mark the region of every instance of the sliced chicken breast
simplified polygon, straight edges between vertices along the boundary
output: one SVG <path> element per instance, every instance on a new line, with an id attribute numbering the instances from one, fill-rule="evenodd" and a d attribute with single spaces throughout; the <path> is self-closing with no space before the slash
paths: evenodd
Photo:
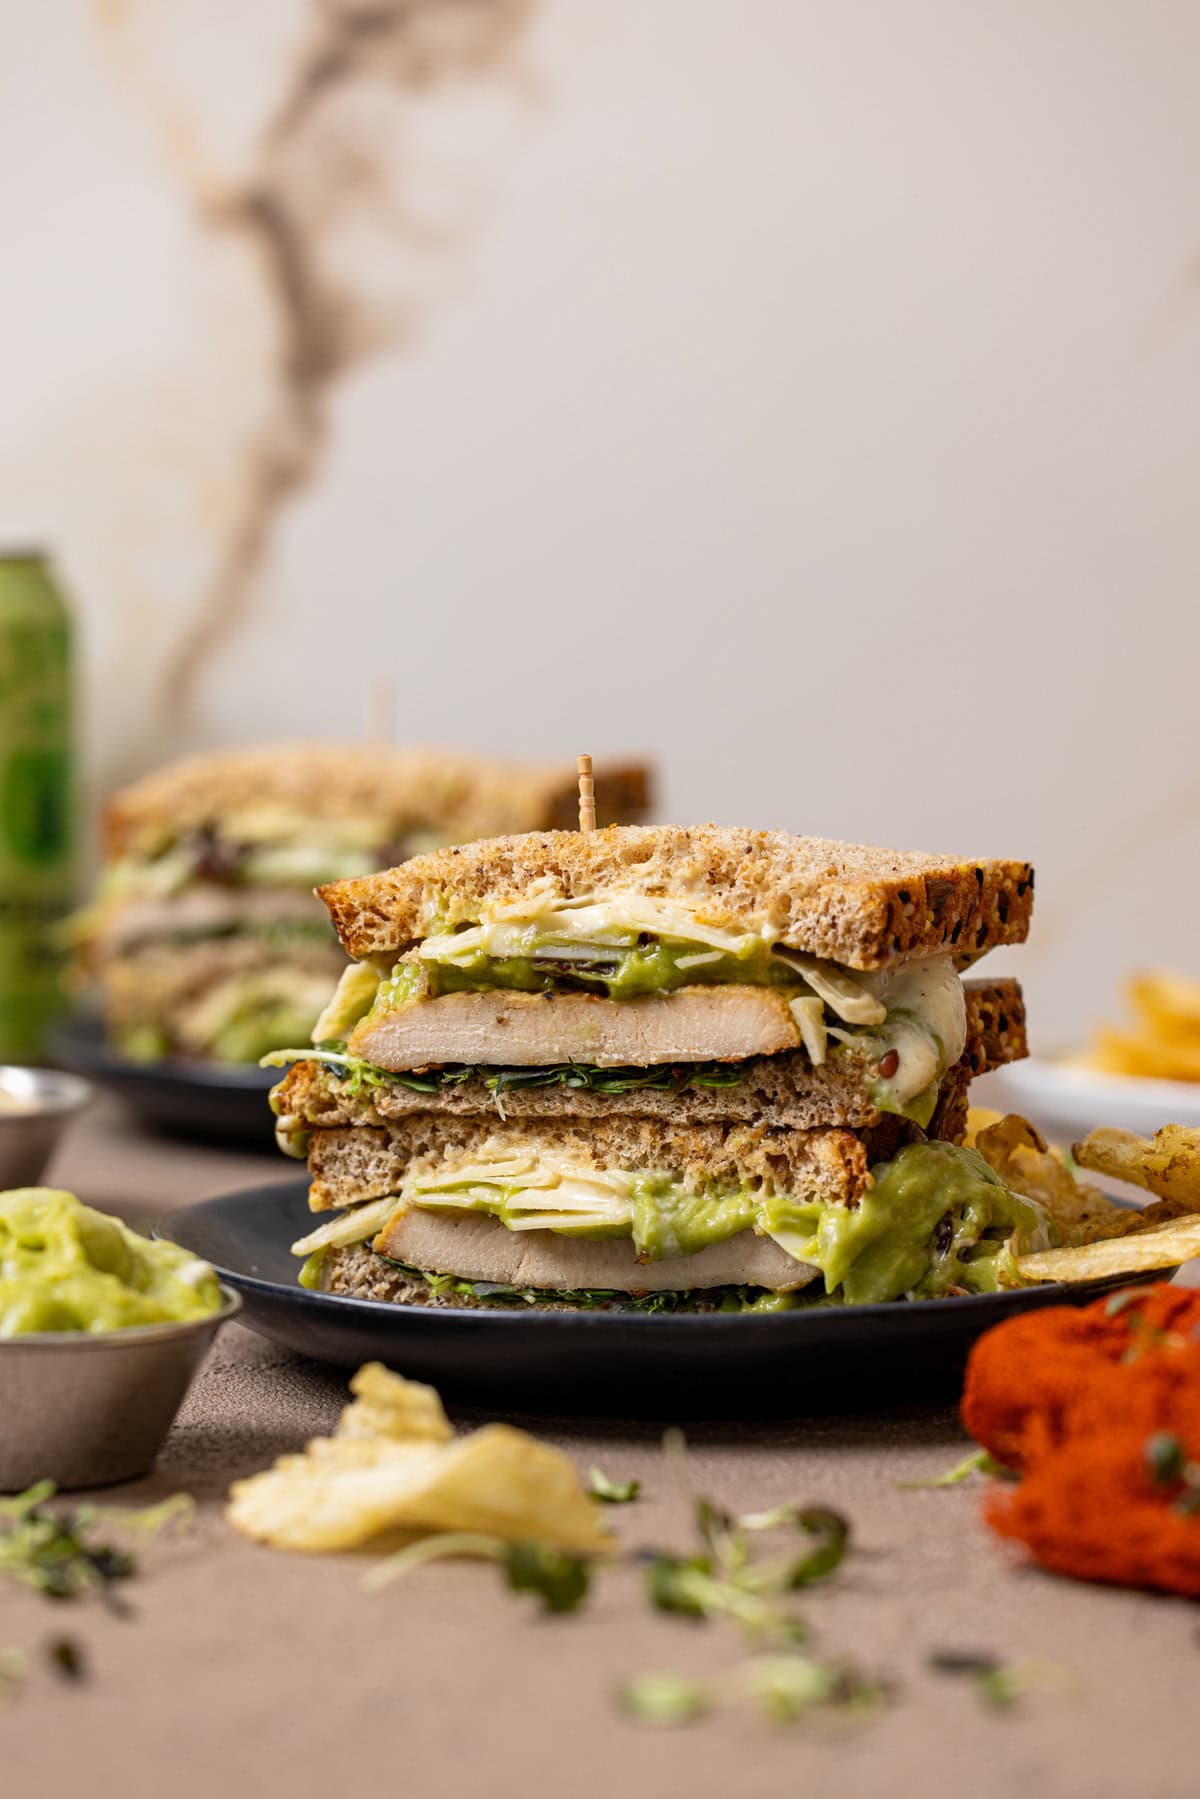
<path id="1" fill-rule="evenodd" d="M 801 1034 L 784 995 L 765 986 L 691 986 L 670 993 L 617 1001 L 587 994 L 530 994 L 507 991 L 462 992 L 416 1003 L 358 1025 L 349 1042 L 350 1051 L 384 1069 L 400 1072 L 453 1063 L 537 1067 L 573 1061 L 601 1066 L 639 1066 L 712 1060 L 740 1060 L 799 1047 Z"/>
<path id="2" fill-rule="evenodd" d="M 427 1272 L 451 1274 L 464 1279 L 550 1289 L 609 1289 L 634 1293 L 697 1289 L 743 1284 L 782 1290 L 800 1289 L 817 1277 L 818 1270 L 787 1255 L 773 1240 L 748 1231 L 689 1256 L 639 1264 L 631 1240 L 619 1239 L 597 1241 L 566 1237 L 546 1230 L 513 1231 L 493 1217 L 468 1214 L 447 1215 L 414 1208 L 395 1216 L 371 1246 L 378 1252 Z"/>

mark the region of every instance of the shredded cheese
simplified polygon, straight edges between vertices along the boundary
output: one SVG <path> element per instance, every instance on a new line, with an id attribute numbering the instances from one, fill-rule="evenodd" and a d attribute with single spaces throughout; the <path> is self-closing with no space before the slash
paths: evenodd
<path id="1" fill-rule="evenodd" d="M 828 1031 L 824 1017 L 824 1003 L 819 996 L 794 998 L 790 1003 L 790 1009 L 799 1028 L 804 1046 L 814 1067 L 823 1065 L 827 1057 L 828 1041 Z"/>

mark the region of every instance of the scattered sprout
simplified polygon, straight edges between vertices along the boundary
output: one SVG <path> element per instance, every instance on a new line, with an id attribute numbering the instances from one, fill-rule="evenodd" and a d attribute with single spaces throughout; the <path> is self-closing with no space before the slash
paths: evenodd
<path id="1" fill-rule="evenodd" d="M 863 1713 L 875 1708 L 887 1698 L 885 1684 L 865 1676 L 850 1662 L 822 1660 L 796 1654 L 772 1654 L 749 1659 L 738 1672 L 738 1681 L 768 1719 L 781 1724 L 800 1720 L 815 1712 Z"/>
<path id="2" fill-rule="evenodd" d="M 72 1683 L 80 1683 L 87 1679 L 89 1669 L 88 1660 L 82 1644 L 76 1639 L 69 1637 L 61 1637 L 50 1642 L 46 1647 L 46 1655 L 52 1669 L 62 1680 Z"/>
<path id="3" fill-rule="evenodd" d="M 505 1565 L 509 1585 L 515 1591 L 531 1591 L 539 1596 L 546 1610 L 557 1613 L 573 1612 L 581 1605 L 589 1589 L 590 1571 L 586 1558 L 564 1552 L 544 1544 L 520 1543 L 507 1546 Z"/>
<path id="4" fill-rule="evenodd" d="M 191 1516 L 194 1504 L 185 1494 L 145 1509 L 101 1508 L 88 1504 L 57 1510 L 49 1506 L 56 1490 L 53 1483 L 45 1480 L 10 1499 L 0 1501 L 0 1572 L 52 1599 L 73 1599 L 93 1589 L 114 1609 L 123 1610 L 116 1587 L 136 1573 L 136 1562 L 130 1551 L 118 1545 L 94 1540 L 97 1528 L 109 1528 L 146 1539 Z"/>
<path id="5" fill-rule="evenodd" d="M 1071 1671 L 1057 1663 L 1033 1661 L 1009 1663 L 991 1652 L 943 1650 L 931 1652 L 927 1664 L 936 1672 L 969 1679 L 982 1703 L 998 1711 L 1013 1707 L 1025 1692 L 1038 1687 L 1050 1687 L 1062 1691 L 1077 1690 L 1078 1681 Z"/>
<path id="6" fill-rule="evenodd" d="M 590 1566 L 587 1557 L 571 1554 L 544 1543 L 512 1543 L 489 1533 L 465 1532 L 440 1532 L 424 1537 L 378 1563 L 365 1574 L 361 1583 L 365 1591 L 376 1592 L 417 1567 L 442 1559 L 461 1557 L 491 1560 L 502 1567 L 512 1590 L 536 1592 L 547 1611 L 566 1612 L 578 1609 L 586 1596 L 590 1582 Z"/>
<path id="7" fill-rule="evenodd" d="M 591 1495 L 604 1503 L 613 1504 L 625 1504 L 636 1500 L 641 1490 L 641 1481 L 633 1477 L 624 1481 L 613 1481 L 599 1467 L 593 1466 L 589 1472 L 588 1481 L 588 1490 Z"/>
<path id="8" fill-rule="evenodd" d="M 0 1701 L 13 1698 L 20 1688 L 28 1672 L 28 1655 L 21 1649 L 14 1646 L 0 1646 Z"/>
<path id="9" fill-rule="evenodd" d="M 909 1491 L 948 1488 L 966 1481 L 976 1474 L 1009 1479 L 1013 1478 L 1012 1471 L 999 1462 L 987 1450 L 979 1449 L 971 1453 L 939 1476 L 923 1480 L 897 1482 L 898 1489 Z"/>
<path id="10" fill-rule="evenodd" d="M 713 1698 L 708 1688 L 698 1682 L 668 1671 L 645 1673 L 618 1690 L 617 1699 L 620 1708 L 639 1722 L 660 1726 L 678 1726 L 699 1719 L 713 1708 Z"/>
<path id="11" fill-rule="evenodd" d="M 1185 1466 L 1185 1454 L 1183 1446 L 1177 1435 L 1161 1432 L 1152 1435 L 1146 1440 L 1144 1452 L 1147 1465 L 1153 1481 L 1158 1485 L 1173 1485 L 1183 1477 Z"/>

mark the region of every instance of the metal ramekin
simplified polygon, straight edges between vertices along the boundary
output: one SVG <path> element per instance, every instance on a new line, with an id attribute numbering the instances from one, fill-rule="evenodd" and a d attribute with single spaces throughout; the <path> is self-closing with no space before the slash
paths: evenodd
<path id="1" fill-rule="evenodd" d="M 77 1076 L 55 1070 L 11 1064 L 0 1064 L 0 1189 L 37 1185 L 67 1123 L 90 1102 L 95 1092 L 91 1083 Z M 3 1106 L 4 1094 L 21 1103 L 21 1110 L 8 1111 Z"/>
<path id="2" fill-rule="evenodd" d="M 63 1488 L 106 1485 L 138 1478 L 149 1471 L 194 1377 L 218 1330 L 241 1310 L 240 1296 L 222 1285 L 222 1309 L 204 1318 L 104 1332 L 31 1333 L 0 1339 L 0 1491 L 18 1492 L 44 1478 Z"/>

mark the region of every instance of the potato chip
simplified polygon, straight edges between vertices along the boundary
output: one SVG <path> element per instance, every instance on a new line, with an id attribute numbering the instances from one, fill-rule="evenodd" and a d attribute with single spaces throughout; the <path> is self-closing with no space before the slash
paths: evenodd
<path id="1" fill-rule="evenodd" d="M 1080 1165 L 1107 1177 L 1128 1182 L 1152 1192 L 1159 1200 L 1168 1200 L 1189 1212 L 1200 1212 L 1200 1131 L 1171 1123 L 1159 1130 L 1151 1141 L 1126 1131 L 1109 1128 L 1095 1130 L 1073 1150 Z"/>
<path id="2" fill-rule="evenodd" d="M 970 1106 L 967 1113 L 966 1129 L 963 1140 L 966 1147 L 975 1147 L 978 1135 L 985 1129 L 1000 1122 L 1003 1115 L 1000 1111 L 989 1108 Z"/>
<path id="3" fill-rule="evenodd" d="M 1078 1282 L 1173 1267 L 1200 1253 L 1200 1216 L 1193 1215 L 1148 1229 L 1128 1229 L 1125 1234 L 1088 1243 L 1038 1252 L 1017 1258 L 1017 1269 L 1024 1279 L 1035 1281 Z M 1138 1214 L 1129 1214 L 1136 1224 L 1141 1222 Z"/>
<path id="4" fill-rule="evenodd" d="M 612 1545 L 597 1502 L 586 1494 L 573 1463 L 559 1451 L 506 1424 L 489 1425 L 455 1441 L 436 1392 L 370 1363 L 353 1378 L 354 1402 L 345 1409 L 334 1437 L 313 1439 L 302 1454 L 280 1457 L 272 1468 L 233 1485 L 226 1517 L 241 1534 L 280 1548 L 308 1551 L 354 1549 L 401 1533 L 482 1532 L 510 1542 L 535 1541 L 576 1553 L 601 1552 Z"/>
<path id="5" fill-rule="evenodd" d="M 360 1368 L 349 1383 L 356 1400 L 344 1409 L 336 1431 L 338 1439 L 381 1437 L 399 1440 L 426 1439 L 441 1442 L 450 1442 L 454 1434 L 437 1391 L 430 1386 L 398 1377 L 379 1363 L 369 1363 Z"/>
<path id="6" fill-rule="evenodd" d="M 1144 1022 L 1165 1034 L 1175 1034 L 1184 1039 L 1191 1039 L 1200 1047 L 1200 981 L 1167 970 L 1136 973 L 1129 981 L 1127 992 L 1131 1006 Z"/>
<path id="7" fill-rule="evenodd" d="M 1200 1082 L 1200 981 L 1166 971 L 1142 971 L 1131 977 L 1125 993 L 1135 1020 L 1130 1029 L 1102 1026 L 1096 1031 L 1092 1048 L 1082 1059 L 1084 1065 L 1103 1072 L 1128 1076 Z"/>
<path id="8" fill-rule="evenodd" d="M 1078 1182 L 1058 1151 L 1049 1147 L 1035 1127 L 1021 1116 L 1012 1113 L 978 1131 L 974 1146 L 1007 1186 L 1046 1208 L 1062 1244 L 1078 1244 L 1113 1235 L 1128 1217 L 1137 1217 L 1116 1205 L 1096 1189 Z"/>
<path id="9" fill-rule="evenodd" d="M 1144 1032 L 1135 1034 L 1102 1027 L 1097 1031 L 1094 1047 L 1085 1059 L 1085 1065 L 1099 1072 L 1153 1079 L 1200 1082 L 1200 1048 L 1173 1042 L 1160 1035 Z"/>

